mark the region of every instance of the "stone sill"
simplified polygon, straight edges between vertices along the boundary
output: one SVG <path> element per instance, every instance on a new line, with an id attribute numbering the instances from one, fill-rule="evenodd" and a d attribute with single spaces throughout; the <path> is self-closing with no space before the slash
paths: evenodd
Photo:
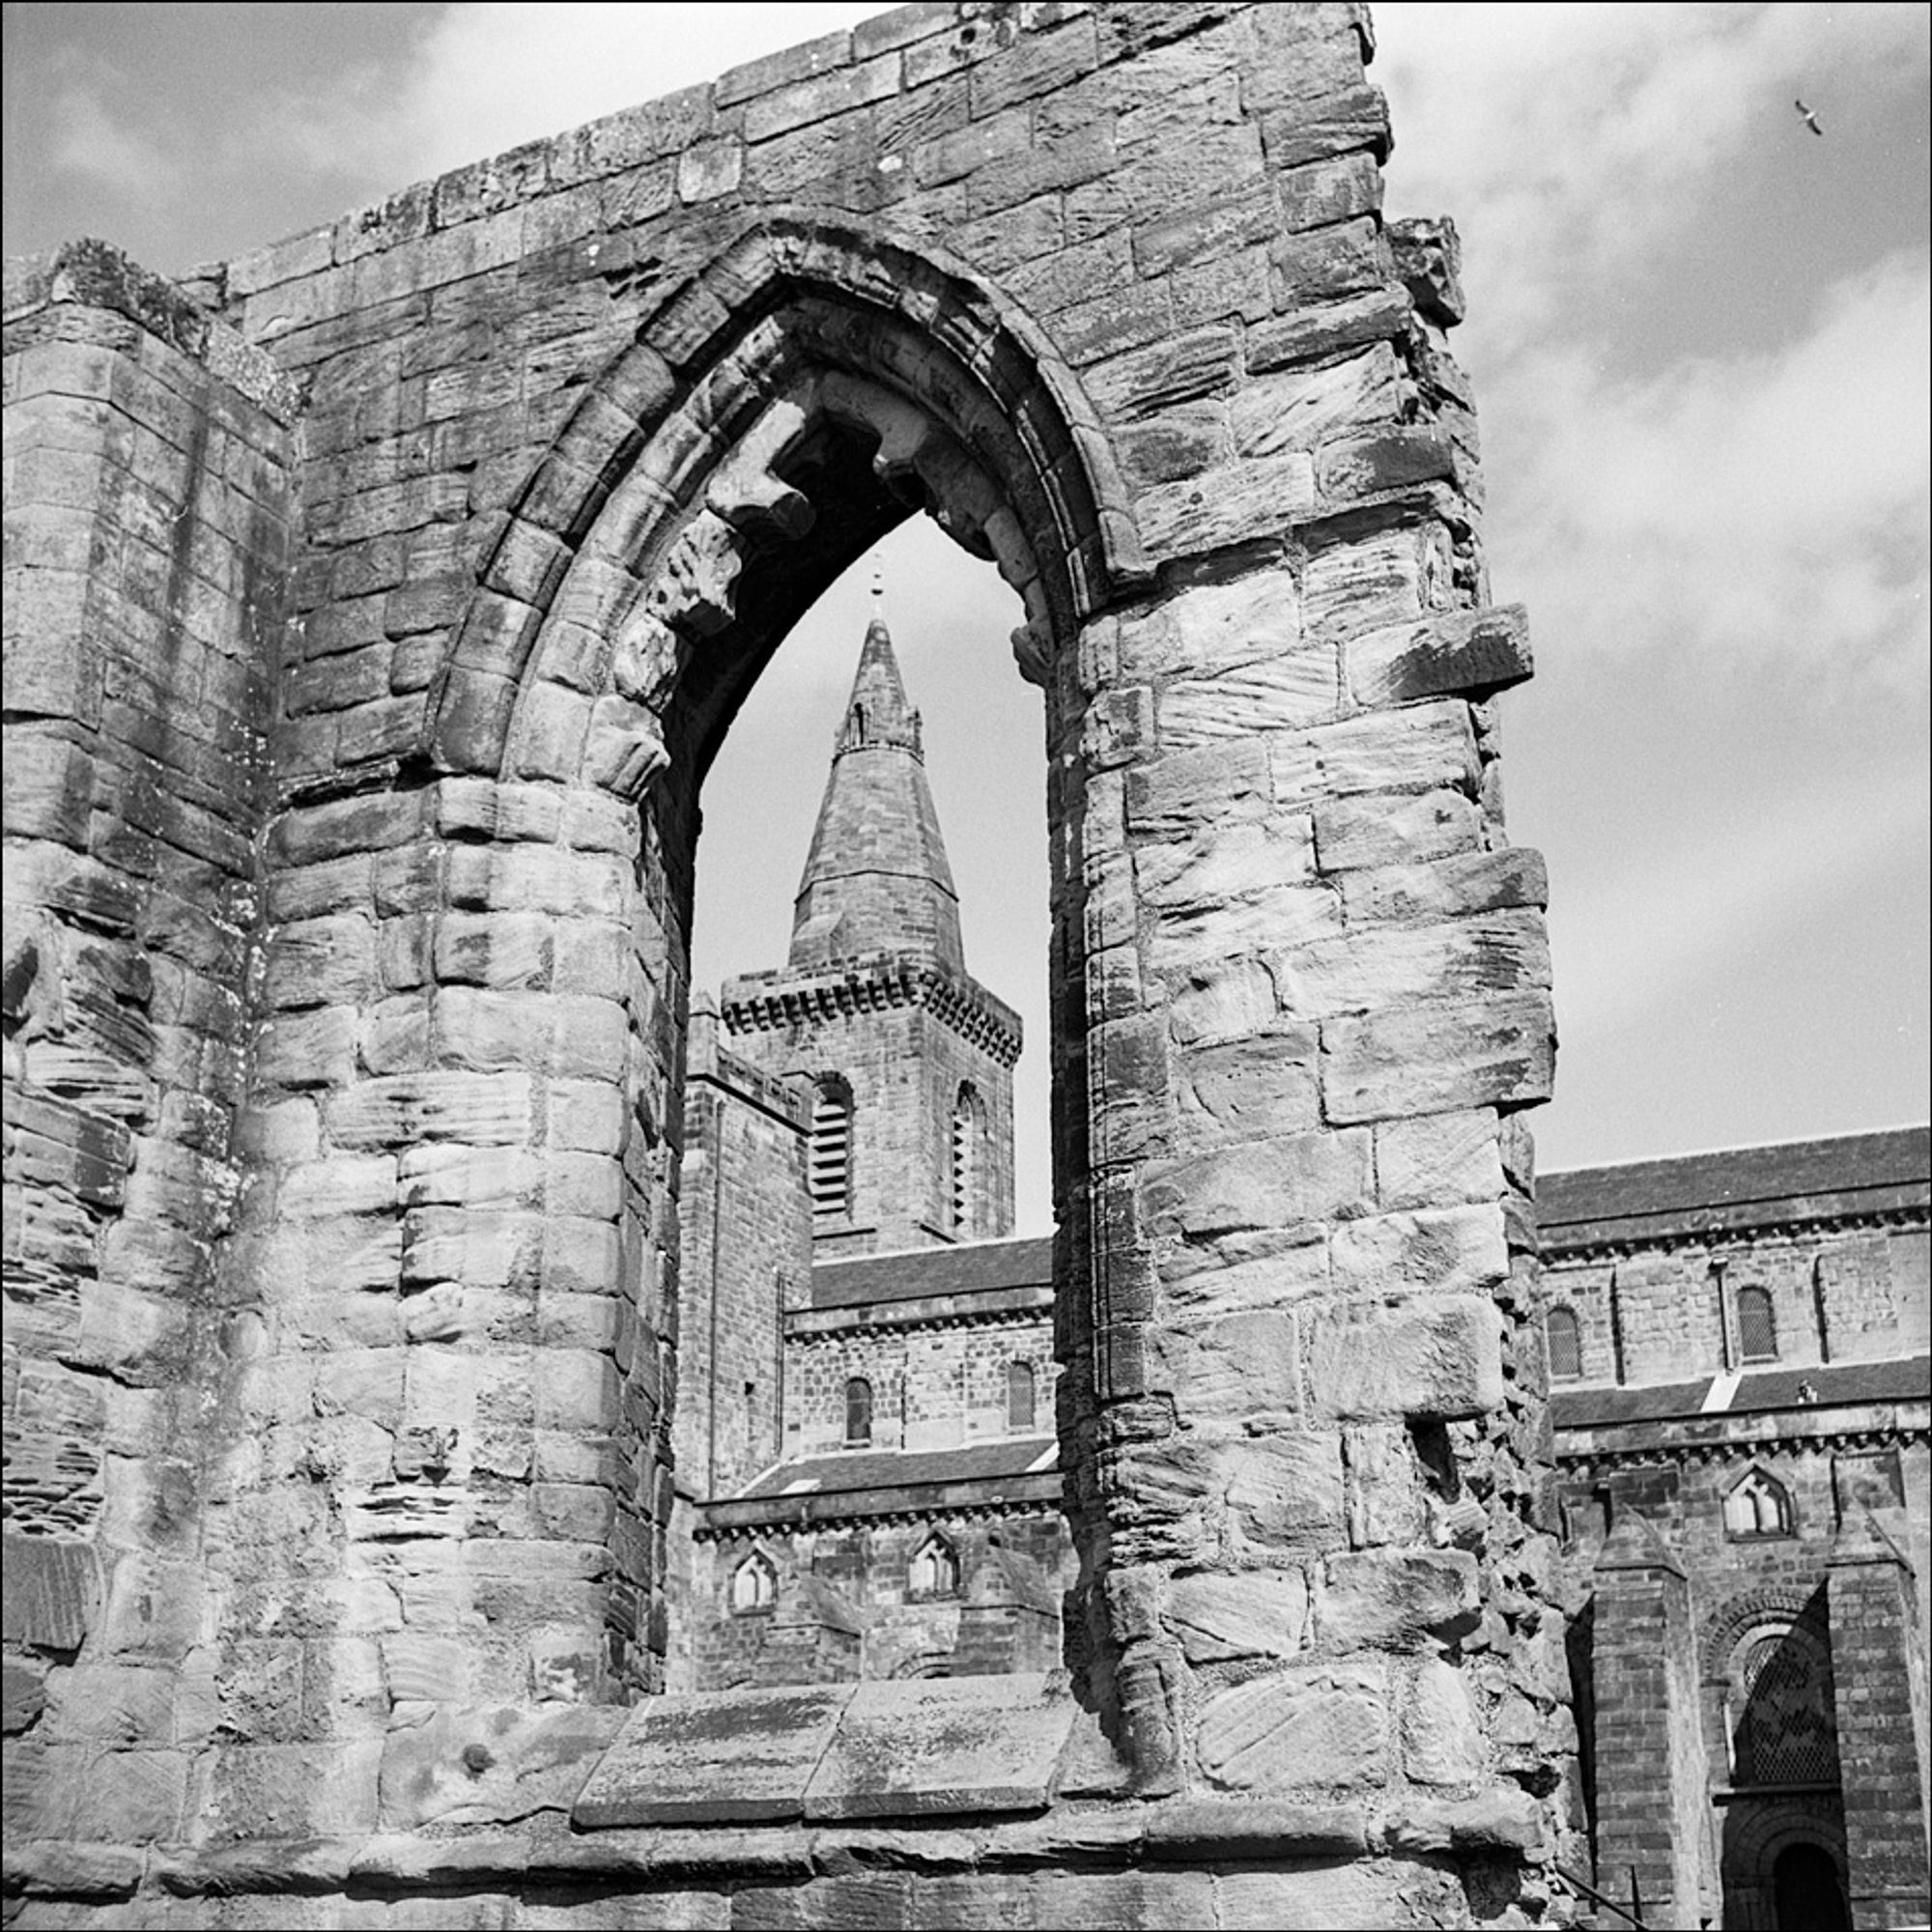
<path id="1" fill-rule="evenodd" d="M 4 1879 L 9 1894 L 43 1898 L 128 1897 L 146 1883 L 177 1897 L 334 1893 L 362 1884 L 399 1892 L 446 1887 L 487 1890 L 554 1883 L 672 1889 L 795 1883 L 864 1868 L 899 1868 L 940 1875 L 1066 1867 L 1097 1871 L 1161 1866 L 1277 1868 L 1297 1861 L 1339 1863 L 1367 1857 L 1478 1852 L 1519 1862 L 1542 1860 L 1535 1801 L 1507 1785 L 1470 1798 L 1399 1798 L 1378 1820 L 1368 1803 L 1179 1797 L 1159 1801 L 1062 1802 L 1035 1816 L 991 1823 L 909 1818 L 816 1829 L 798 1823 L 571 1832 L 556 1813 L 482 1828 L 379 1832 L 355 1837 L 251 1840 L 222 1848 L 168 1843 L 142 1850 L 44 1840 L 8 1849 Z"/>

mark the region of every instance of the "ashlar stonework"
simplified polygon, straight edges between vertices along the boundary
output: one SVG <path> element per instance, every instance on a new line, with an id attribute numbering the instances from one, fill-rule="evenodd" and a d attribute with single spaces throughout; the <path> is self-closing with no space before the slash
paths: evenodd
<path id="1" fill-rule="evenodd" d="M 6 835 L 9 1872 L 21 1924 L 1414 1924 L 1562 1920 L 1549 1861 L 1578 1865 L 1554 1568 L 1555 1512 L 1523 1111 L 1548 1095 L 1553 1050 L 1540 864 L 1504 838 L 1495 700 L 1530 671 L 1522 613 L 1489 601 L 1470 395 L 1444 344 L 1462 307 L 1452 229 L 1383 221 L 1378 166 L 1390 138 L 1360 6 L 922 4 L 396 196 L 171 286 L 93 242 L 9 270 Z M 883 531 L 921 510 L 1003 573 L 1025 608 L 1012 652 L 1044 702 L 1050 763 L 1057 1432 L 1074 1564 L 1062 1668 L 993 1679 L 744 1689 L 699 1710 L 669 1696 L 691 891 L 700 783 L 738 704 L 798 613 Z M 715 1751 L 676 1818 L 652 1810 L 649 1768 L 681 1734 Z"/>

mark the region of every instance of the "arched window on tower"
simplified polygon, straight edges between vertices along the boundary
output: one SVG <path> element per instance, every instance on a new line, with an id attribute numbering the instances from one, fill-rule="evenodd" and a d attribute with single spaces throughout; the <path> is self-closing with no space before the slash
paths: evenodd
<path id="1" fill-rule="evenodd" d="M 1829 1643 L 1816 1629 L 1802 1621 L 1786 1626 L 1768 1625 L 1751 1632 L 1733 1651 L 1728 1693 L 1733 1785 L 1837 1784 L 1840 1780 Z"/>
<path id="2" fill-rule="evenodd" d="M 1570 1307 L 1560 1306 L 1548 1310 L 1546 1323 L 1550 1376 L 1554 1379 L 1577 1379 L 1583 1374 L 1580 1328 L 1577 1314 Z"/>
<path id="3" fill-rule="evenodd" d="M 1741 1478 L 1724 1498 L 1723 1513 L 1727 1533 L 1734 1538 L 1788 1537 L 1794 1533 L 1790 1496 L 1781 1484 L 1762 1470 L 1753 1468 Z"/>
<path id="4" fill-rule="evenodd" d="M 829 1075 L 818 1080 L 813 1098 L 809 1157 L 809 1185 L 815 1226 L 849 1219 L 852 1211 L 852 1145 L 853 1100 L 850 1085 L 840 1076 Z"/>
<path id="5" fill-rule="evenodd" d="M 1777 1360 L 1778 1354 L 1773 1301 L 1769 1291 L 1759 1286 L 1746 1286 L 1738 1289 L 1735 1307 L 1740 1360 L 1747 1363 Z"/>
<path id="6" fill-rule="evenodd" d="M 1037 1380 L 1034 1369 L 1026 1362 L 1012 1361 L 1007 1368 L 1007 1426 L 1010 1433 L 1030 1433 L 1037 1425 Z"/>
<path id="7" fill-rule="evenodd" d="M 952 1122 L 951 1157 L 950 1220 L 952 1233 L 965 1239 L 980 1231 L 980 1217 L 979 1202 L 981 1147 L 984 1131 L 984 1108 L 977 1090 L 969 1081 L 958 1088 Z"/>
<path id="8" fill-rule="evenodd" d="M 734 1614 L 745 1614 L 771 1608 L 776 1599 L 778 1578 L 775 1566 L 763 1553 L 754 1551 L 738 1566 L 731 1578 L 731 1608 Z"/>
<path id="9" fill-rule="evenodd" d="M 873 1392 L 870 1382 L 862 1378 L 851 1378 L 846 1380 L 844 1387 L 845 1426 L 845 1441 L 848 1447 L 868 1445 L 872 1438 L 873 1406 Z"/>
<path id="10" fill-rule="evenodd" d="M 947 1539 L 935 1532 L 923 1543 L 911 1560 L 907 1575 L 908 1591 L 911 1596 L 921 1598 L 954 1595 L 959 1588 L 960 1567 L 958 1556 Z"/>

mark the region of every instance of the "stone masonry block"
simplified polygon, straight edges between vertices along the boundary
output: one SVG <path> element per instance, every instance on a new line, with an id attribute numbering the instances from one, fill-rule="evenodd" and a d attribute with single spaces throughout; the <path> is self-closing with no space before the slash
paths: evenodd
<path id="1" fill-rule="evenodd" d="M 550 982 L 554 943 L 551 922 L 540 914 L 495 913 L 478 915 L 450 913 L 438 923 L 433 945 L 436 980 L 444 984 L 469 984 L 498 990 L 542 988 Z"/>
<path id="2" fill-rule="evenodd" d="M 1313 1129 L 1320 1124 L 1319 1086 L 1315 1062 L 1315 1030 L 1284 1027 L 1277 1032 L 1187 1050 L 1180 1058 L 1181 1114 L 1189 1131 L 1212 1140 L 1252 1140 Z"/>
<path id="3" fill-rule="evenodd" d="M 1196 1238 L 1245 1229 L 1281 1227 L 1353 1211 L 1372 1198 L 1371 1145 L 1366 1135 L 1313 1133 L 1287 1136 L 1150 1166 L 1143 1182 L 1145 1209 L 1151 1228 L 1167 1228 Z"/>
<path id="4" fill-rule="evenodd" d="M 1462 1202 L 1497 1203 L 1505 1197 L 1501 1125 L 1492 1109 L 1384 1122 L 1376 1128 L 1376 1153 L 1378 1205 L 1385 1210 L 1442 1207 Z"/>
<path id="5" fill-rule="evenodd" d="M 1298 734 L 1272 737 L 1268 743 L 1273 794 L 1279 805 L 1316 804 L 1354 794 L 1426 792 L 1451 786 L 1474 797 L 1479 781 L 1479 758 L 1468 707 L 1458 700 L 1448 699 L 1397 711 L 1377 712 Z"/>
<path id="6" fill-rule="evenodd" d="M 1340 895 L 1323 884 L 1261 888 L 1240 899 L 1160 916 L 1147 956 L 1154 973 L 1197 980 L 1203 973 L 1243 954 L 1265 952 L 1341 937 L 1342 904 Z"/>
<path id="7" fill-rule="evenodd" d="M 1172 1393 L 1181 1421 L 1215 1420 L 1261 1411 L 1292 1411 L 1300 1408 L 1299 1361 L 1294 1317 L 1289 1313 L 1260 1312 L 1227 1317 L 1197 1327 L 1164 1325 L 1151 1331 L 1148 1342 L 1146 1380 L 1149 1391 Z"/>
<path id="8" fill-rule="evenodd" d="M 1306 1576 L 1298 1569 L 1246 1571 L 1233 1576 L 1209 1573 L 1175 1577 L 1167 1589 L 1167 1621 L 1190 1663 L 1252 1657 L 1290 1658 L 1300 1648 L 1307 1621 L 1309 1595 Z"/>
<path id="9" fill-rule="evenodd" d="M 1390 1718 L 1378 1671 L 1350 1665 L 1257 1678 L 1212 1696 L 1202 1711 L 1196 1744 L 1198 1763 L 1209 1781 L 1226 1789 L 1273 1791 L 1296 1785 L 1345 1786 L 1370 1783 L 1378 1778 Z"/>
<path id="10" fill-rule="evenodd" d="M 1328 1432 L 1286 1431 L 1264 1437 L 1217 1445 L 1211 1458 L 1238 1549 L 1248 1561 L 1279 1560 L 1281 1553 L 1336 1548 L 1346 1542 L 1344 1482 L 1339 1437 Z"/>
<path id="11" fill-rule="evenodd" d="M 1320 867 L 1323 873 L 1414 865 L 1457 855 L 1473 854 L 1481 849 L 1482 820 L 1475 803 L 1463 791 L 1446 789 L 1394 797 L 1356 796 L 1318 804 L 1314 813 L 1315 838 Z"/>
<path id="12" fill-rule="evenodd" d="M 1422 1292 L 1489 1293 L 1508 1278 L 1509 1264 L 1503 1208 L 1497 1195 L 1487 1200 L 1450 1208 L 1408 1210 L 1352 1220 L 1336 1229 L 1330 1239 L 1331 1281 L 1337 1292 L 1368 1295 Z"/>
<path id="13" fill-rule="evenodd" d="M 1463 1672 L 1445 1660 L 1432 1657 L 1418 1666 L 1403 1710 L 1401 1729 L 1404 1768 L 1409 1778 L 1422 1783 L 1446 1786 L 1473 1784 L 1483 1776 L 1487 1765 L 1480 1717 Z"/>
<path id="14" fill-rule="evenodd" d="M 1405 703 L 1450 693 L 1496 691 L 1523 681 L 1533 674 L 1525 611 L 1520 604 L 1474 611 L 1438 613 L 1419 622 L 1375 631 L 1349 640 L 1344 653 L 1348 683 L 1356 701 L 1368 705 Z"/>
<path id="15" fill-rule="evenodd" d="M 1332 1018 L 1321 1022 L 1323 1111 L 1332 1122 L 1359 1122 L 1492 1105 L 1523 1106 L 1548 1097 L 1553 1077 L 1554 1023 L 1548 994 L 1525 993 L 1387 1011 L 1359 1018 Z"/>
<path id="16" fill-rule="evenodd" d="M 0 785 L 4 785 L 4 829 L 9 838 L 47 838 L 80 851 L 86 847 L 94 789 L 94 760 L 79 748 L 61 738 L 16 728 L 10 737 Z M 10 670 L 9 704 L 14 704 Z"/>
<path id="17" fill-rule="evenodd" d="M 1200 911 L 1283 886 L 1312 883 L 1314 876 L 1314 847 L 1311 821 L 1297 816 L 1268 824 L 1237 821 L 1225 826 L 1204 825 L 1157 843 L 1141 844 L 1135 852 L 1135 873 L 1143 900 L 1163 911 Z"/>
<path id="18" fill-rule="evenodd" d="M 1503 1399 L 1501 1350 L 1502 1316 L 1492 1302 L 1469 1295 L 1445 1295 L 1435 1299 L 1346 1308 L 1311 1318 L 1305 1342 L 1314 1414 L 1342 1421 L 1369 1421 L 1406 1417 L 1449 1420 L 1485 1414 L 1499 1406 Z"/>
<path id="19" fill-rule="evenodd" d="M 1166 755 L 1151 765 L 1136 766 L 1128 774 L 1127 817 L 1132 830 L 1164 836 L 1192 833 L 1198 827 L 1239 819 L 1262 819 L 1273 815 L 1268 758 L 1264 747 L 1251 740 L 1235 740 Z"/>
<path id="20" fill-rule="evenodd" d="M 1451 856 L 1429 865 L 1402 865 L 1343 877 L 1340 885 L 1350 925 L 1363 925 L 1383 922 L 1452 919 L 1520 908 L 1541 908 L 1548 903 L 1547 878 L 1541 855 L 1525 847 Z"/>
<path id="21" fill-rule="evenodd" d="M 1317 1619 L 1321 1642 L 1339 1650 L 1369 1648 L 1414 1649 L 1435 1638 L 1452 1638 L 1473 1630 L 1480 1606 L 1476 1557 L 1466 1550 L 1370 1549 L 1329 1555 L 1325 1565 L 1325 1586 L 1318 1601 Z"/>
<path id="22" fill-rule="evenodd" d="M 1273 971 L 1285 1011 L 1304 1020 L 1410 1006 L 1430 999 L 1477 1000 L 1548 986 L 1550 976 L 1548 949 L 1540 913 L 1518 911 L 1425 926 L 1377 928 L 1313 944 L 1277 957 Z"/>

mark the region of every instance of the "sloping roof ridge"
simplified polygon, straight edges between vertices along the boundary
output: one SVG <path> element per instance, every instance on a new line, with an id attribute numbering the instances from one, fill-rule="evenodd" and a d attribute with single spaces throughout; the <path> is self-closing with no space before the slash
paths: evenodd
<path id="1" fill-rule="evenodd" d="M 852 1265 L 905 1258 L 909 1256 L 954 1255 L 975 1250 L 1016 1247 L 1031 1242 L 1053 1240 L 1052 1232 L 1041 1235 L 1020 1235 L 993 1236 L 965 1242 L 910 1245 L 898 1248 L 869 1251 L 866 1254 L 832 1258 L 812 1264 L 813 1268 Z"/>
<path id="2" fill-rule="evenodd" d="M 1801 1135 L 1680 1150 L 1666 1153 L 1633 1156 L 1618 1160 L 1584 1162 L 1539 1172 L 1538 1180 L 1562 1179 L 1580 1174 L 1605 1172 L 1616 1169 L 1665 1165 L 1733 1153 L 1764 1152 L 1779 1149 L 1828 1146 L 1835 1142 L 1881 1139 L 1916 1133 L 1932 1133 L 1932 1122 L 1914 1121 L 1881 1127 L 1844 1130 L 1828 1134 Z"/>

